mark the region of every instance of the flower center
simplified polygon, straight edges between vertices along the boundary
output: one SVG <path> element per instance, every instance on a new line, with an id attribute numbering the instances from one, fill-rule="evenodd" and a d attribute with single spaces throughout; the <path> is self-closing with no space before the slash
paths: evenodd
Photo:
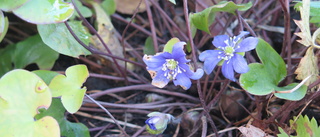
<path id="1" fill-rule="evenodd" d="M 233 55 L 234 51 L 234 48 L 230 46 L 227 46 L 224 51 L 227 56 Z"/>
<path id="2" fill-rule="evenodd" d="M 162 70 L 165 71 L 164 75 L 166 78 L 171 80 L 176 78 L 177 75 L 183 71 L 185 71 L 183 72 L 187 71 L 179 67 L 179 62 L 174 60 L 175 59 L 166 59 L 166 63 L 163 64 Z"/>
<path id="3" fill-rule="evenodd" d="M 177 67 L 178 63 L 178 62 L 173 59 L 166 59 L 166 63 L 165 63 L 167 68 L 170 70 L 173 70 Z"/>

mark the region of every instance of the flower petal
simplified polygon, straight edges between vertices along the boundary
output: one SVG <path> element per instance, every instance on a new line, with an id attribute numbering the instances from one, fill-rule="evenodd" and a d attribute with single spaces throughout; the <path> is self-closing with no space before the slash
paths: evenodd
<path id="1" fill-rule="evenodd" d="M 166 79 L 168 78 L 164 76 L 165 72 L 161 70 L 157 72 L 158 73 L 154 75 L 156 76 L 154 77 L 151 84 L 157 87 L 162 88 L 167 85 L 170 80 L 171 79 Z"/>
<path id="2" fill-rule="evenodd" d="M 223 65 L 222 66 L 222 74 L 227 78 L 233 81 L 237 81 L 236 80 L 234 76 L 233 63 L 231 62 L 232 60 L 228 61 L 225 61 Z"/>
<path id="3" fill-rule="evenodd" d="M 156 128 L 155 125 L 160 119 L 160 117 L 156 116 L 155 117 L 151 117 L 146 120 L 145 123 L 149 125 L 148 126 L 151 128 L 149 129 L 156 130 L 158 129 Z"/>
<path id="4" fill-rule="evenodd" d="M 174 44 L 172 51 L 173 58 L 176 59 L 181 58 L 179 57 L 184 57 L 186 55 L 183 49 L 185 44 L 187 43 L 183 42 L 176 42 L 178 43 Z"/>
<path id="5" fill-rule="evenodd" d="M 239 41 L 243 36 L 244 38 L 244 36 L 249 34 L 249 32 L 245 31 L 241 31 L 240 34 L 233 39 L 235 42 Z"/>
<path id="6" fill-rule="evenodd" d="M 205 60 L 204 63 L 203 70 L 204 68 L 205 73 L 209 75 L 213 70 L 217 64 L 218 64 L 221 59 L 215 58 L 209 58 Z"/>
<path id="7" fill-rule="evenodd" d="M 173 80 L 173 82 L 175 86 L 179 85 L 185 90 L 189 89 L 191 86 L 191 80 L 187 77 L 185 73 L 180 73 L 175 77 L 177 78 Z"/>
<path id="8" fill-rule="evenodd" d="M 227 35 L 217 35 L 219 36 L 215 36 L 213 42 L 212 40 L 212 44 L 216 47 L 220 49 L 223 47 L 229 46 L 224 42 L 227 40 L 229 40 L 229 36 Z"/>
<path id="9" fill-rule="evenodd" d="M 180 63 L 178 64 L 182 64 L 190 62 L 190 60 L 186 59 L 184 55 L 183 57 L 181 57 L 176 59 L 174 59 Z"/>
<path id="10" fill-rule="evenodd" d="M 148 68 L 148 69 L 152 70 L 156 70 L 160 68 L 162 68 L 162 66 L 166 61 L 167 58 L 171 56 L 171 54 L 167 52 L 162 52 L 164 53 L 160 53 L 153 56 L 151 55 L 144 55 L 143 60 L 147 66 Z"/>
<path id="11" fill-rule="evenodd" d="M 199 60 L 204 61 L 209 58 L 217 58 L 219 54 L 219 52 L 223 52 L 220 50 L 207 50 L 203 52 L 199 55 Z"/>
<path id="12" fill-rule="evenodd" d="M 249 51 L 255 48 L 256 48 L 256 47 L 258 43 L 258 38 L 254 37 L 247 37 L 238 44 L 236 49 L 235 52 L 244 52 Z"/>
<path id="13" fill-rule="evenodd" d="M 234 58 L 233 56 L 232 61 L 234 70 L 238 73 L 245 73 L 249 71 L 249 68 L 247 63 L 243 56 L 242 56 L 238 54 L 234 54 Z"/>
<path id="14" fill-rule="evenodd" d="M 193 73 L 194 74 L 189 77 L 189 78 L 194 80 L 198 80 L 199 79 L 203 76 L 204 72 L 202 69 L 197 69 L 197 71 Z"/>

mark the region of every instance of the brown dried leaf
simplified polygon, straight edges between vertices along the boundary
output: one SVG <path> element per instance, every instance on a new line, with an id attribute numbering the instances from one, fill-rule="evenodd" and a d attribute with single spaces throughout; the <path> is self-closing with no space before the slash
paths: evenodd
<path id="1" fill-rule="evenodd" d="M 120 43 L 115 34 L 117 32 L 116 31 L 112 23 L 111 22 L 110 18 L 107 14 L 101 7 L 98 3 L 92 1 L 91 3 L 93 6 L 95 10 L 97 17 L 97 25 L 98 33 L 106 44 L 112 53 L 114 55 L 119 57 L 124 58 L 123 51 L 123 49 Z M 98 49 L 106 53 L 108 53 L 106 49 L 102 44 L 96 35 L 95 35 L 93 36 L 92 37 L 93 45 Z M 121 66 L 124 66 L 125 62 L 121 61 L 118 61 Z M 106 58 L 111 61 L 112 61 L 110 57 L 103 56 Z"/>
<path id="2" fill-rule="evenodd" d="M 134 13 L 140 2 L 140 0 L 115 0 L 116 4 L 116 10 L 121 13 L 124 14 L 130 14 L 130 15 L 134 14 Z M 139 7 L 138 12 L 142 12 L 146 11 L 146 5 L 144 0 L 142 0 L 141 5 Z M 151 5 L 151 2 L 148 3 Z M 158 0 L 156 0 L 157 3 Z"/>
<path id="3" fill-rule="evenodd" d="M 311 36 L 309 23 L 310 7 L 310 1 L 306 0 L 302 2 L 304 3 L 303 4 L 302 7 L 299 7 L 300 9 L 301 20 L 294 20 L 298 27 L 300 28 L 301 32 L 298 32 L 294 34 L 301 38 L 301 40 L 296 40 L 300 43 L 306 46 L 308 46 L 312 45 L 312 40 Z"/>
<path id="4" fill-rule="evenodd" d="M 260 129 L 252 125 L 247 125 L 247 127 L 242 126 L 238 128 L 242 134 L 246 137 L 273 137 L 269 135 Z"/>
<path id="5" fill-rule="evenodd" d="M 313 51 L 313 47 L 309 47 L 305 55 L 301 60 L 299 64 L 297 70 L 296 68 L 295 74 L 297 74 L 296 79 L 301 80 L 305 79 L 306 78 L 311 75 L 311 77 L 306 81 L 305 85 L 309 85 L 315 81 L 317 80 L 318 72 L 319 74 L 319 69 L 317 63 L 317 56 L 316 58 Z"/>

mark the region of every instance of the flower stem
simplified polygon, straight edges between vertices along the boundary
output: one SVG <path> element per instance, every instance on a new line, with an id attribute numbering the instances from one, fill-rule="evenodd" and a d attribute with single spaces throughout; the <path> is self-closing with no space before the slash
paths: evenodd
<path id="1" fill-rule="evenodd" d="M 186 23 L 187 27 L 187 32 L 190 44 L 192 51 L 192 57 L 194 64 L 194 68 L 197 69 L 197 60 L 195 51 L 195 47 L 193 41 L 192 35 L 191 32 L 189 19 L 188 12 L 188 0 L 183 0 L 183 6 L 185 18 Z M 206 105 L 203 94 L 202 95 L 201 89 L 200 80 L 197 80 L 197 89 L 199 96 L 201 104 L 204 109 L 204 112 L 209 121 L 210 124 L 216 134 L 216 136 L 218 136 L 218 132 L 214 123 L 209 113 L 209 109 L 206 106 Z"/>

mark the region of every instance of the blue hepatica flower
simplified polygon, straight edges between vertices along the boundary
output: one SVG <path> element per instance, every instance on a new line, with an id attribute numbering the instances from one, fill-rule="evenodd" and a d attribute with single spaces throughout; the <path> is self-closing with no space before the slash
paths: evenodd
<path id="1" fill-rule="evenodd" d="M 147 124 L 146 128 L 149 133 L 154 134 L 159 134 L 163 133 L 163 132 L 167 127 L 168 123 L 171 123 L 174 117 L 172 115 L 164 113 L 158 112 L 152 112 L 148 114 L 148 118 L 149 117 L 145 122 Z"/>
<path id="2" fill-rule="evenodd" d="M 187 64 L 190 61 L 185 58 L 186 54 L 184 53 L 183 48 L 186 43 L 184 42 L 178 42 L 173 45 L 171 53 L 167 52 L 158 53 L 154 56 L 150 55 L 145 55 L 142 60 L 146 63 L 147 67 L 147 69 L 153 79 L 151 84 L 157 87 L 162 88 L 167 85 L 170 80 L 173 80 L 174 85 L 179 85 L 184 89 L 186 90 L 190 88 L 191 84 L 191 80 L 190 79 L 196 80 L 201 78 L 203 74 L 204 73 L 202 69 L 197 69 L 197 71 L 193 72 Z"/>
<path id="3" fill-rule="evenodd" d="M 204 70 L 208 75 L 212 72 L 214 68 L 219 62 L 223 63 L 222 66 L 222 74 L 227 78 L 233 81 L 237 81 L 236 80 L 234 76 L 234 70 L 238 73 L 245 73 L 249 71 L 249 68 L 247 63 L 243 56 L 243 52 L 249 51 L 255 48 L 258 42 L 258 38 L 254 37 L 248 37 L 242 40 L 243 39 L 241 38 L 250 33 L 244 31 L 239 34 L 239 35 L 234 37 L 230 37 L 227 35 L 221 35 L 215 36 L 213 41 L 212 44 L 218 49 L 214 50 L 207 50 L 201 53 L 199 57 L 200 61 L 204 61 Z"/>

